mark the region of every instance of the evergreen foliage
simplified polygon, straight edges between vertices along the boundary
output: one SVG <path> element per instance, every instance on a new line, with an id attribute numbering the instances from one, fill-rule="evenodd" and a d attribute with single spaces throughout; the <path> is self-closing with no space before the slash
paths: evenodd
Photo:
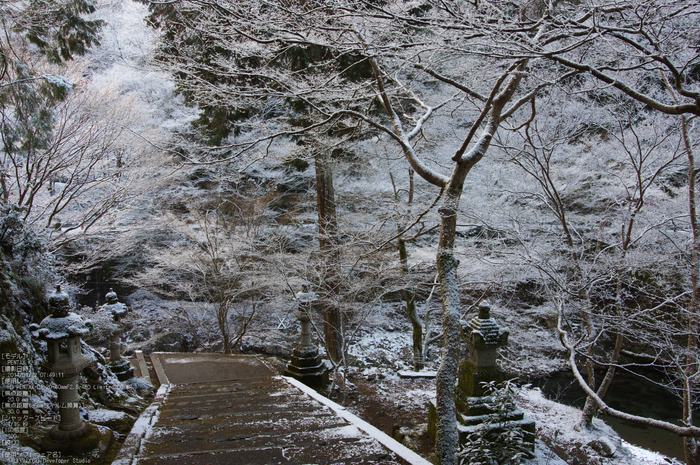
<path id="1" fill-rule="evenodd" d="M 60 64 L 70 60 L 75 56 L 85 54 L 89 47 L 99 44 L 98 33 L 104 22 L 98 20 L 87 20 L 82 16 L 96 11 L 93 2 L 89 0 L 56 1 L 52 0 L 34 0 L 27 2 L 5 2 L 0 8 L 0 20 L 5 28 L 6 33 L 0 41 L 0 136 L 2 140 L 3 159 L 0 168 L 0 201 L 8 202 L 10 171 L 24 160 L 29 164 L 40 152 L 49 148 L 53 135 L 55 105 L 66 98 L 73 88 L 72 84 L 64 77 L 45 72 L 48 63 Z M 21 206 L 31 200 L 21 197 L 18 202 Z"/>

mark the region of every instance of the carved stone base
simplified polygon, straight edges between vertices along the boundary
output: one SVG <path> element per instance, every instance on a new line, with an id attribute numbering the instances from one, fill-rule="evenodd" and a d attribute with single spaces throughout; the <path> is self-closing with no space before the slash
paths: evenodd
<path id="1" fill-rule="evenodd" d="M 115 375 L 120 381 L 126 381 L 126 380 L 134 377 L 134 368 L 130 364 L 129 360 L 120 360 L 118 361 L 109 363 L 107 366 Z"/>
<path id="2" fill-rule="evenodd" d="M 470 417 L 458 414 L 458 431 L 461 444 L 467 444 L 472 436 L 477 435 L 495 447 L 502 447 L 506 445 L 512 445 L 512 434 L 506 434 L 515 432 L 521 435 L 522 441 L 520 445 L 522 451 L 533 455 L 535 449 L 536 427 L 535 421 L 525 416 L 521 410 L 515 409 L 502 415 L 492 414 Z"/>
<path id="3" fill-rule="evenodd" d="M 86 435 L 90 432 L 89 424 L 82 421 L 82 424 L 77 428 L 69 430 L 64 430 L 60 429 L 59 425 L 55 426 L 49 431 L 48 436 L 52 439 L 59 441 L 65 441 L 79 438 Z"/>
<path id="4" fill-rule="evenodd" d="M 55 426 L 43 439 L 41 443 L 41 451 L 61 452 L 61 454 L 71 456 L 82 455 L 99 448 L 100 451 L 109 449 L 114 441 L 114 437 L 112 431 L 106 428 L 101 429 L 85 422 L 82 428 L 71 431 L 61 431 Z"/>
<path id="5" fill-rule="evenodd" d="M 524 450 L 534 454 L 536 431 L 536 423 L 531 419 L 525 416 L 523 411 L 517 408 L 501 414 L 495 413 L 489 406 L 492 402 L 492 397 L 472 397 L 466 402 L 468 414 L 457 412 L 459 437 L 461 445 L 467 443 L 470 435 L 477 433 L 497 443 L 496 437 L 509 430 L 518 430 L 522 433 Z M 428 405 L 429 413 L 428 432 L 431 438 L 435 439 L 437 424 L 437 409 L 435 400 L 431 400 Z M 462 408 L 457 409 L 463 412 Z"/>
<path id="6" fill-rule="evenodd" d="M 284 374 L 294 378 L 315 389 L 323 388 L 329 381 L 328 372 L 326 367 L 318 353 L 318 350 L 312 346 L 302 347 L 304 346 L 297 346 L 290 362 L 285 369 Z"/>

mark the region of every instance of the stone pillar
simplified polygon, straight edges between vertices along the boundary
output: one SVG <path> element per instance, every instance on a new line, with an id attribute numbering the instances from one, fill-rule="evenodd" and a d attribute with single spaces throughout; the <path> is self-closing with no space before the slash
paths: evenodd
<path id="1" fill-rule="evenodd" d="M 122 332 L 120 327 L 120 330 L 116 330 L 112 332 L 109 338 L 110 361 L 110 365 L 117 364 L 122 361 L 120 353 L 121 351 L 120 337 Z"/>
<path id="2" fill-rule="evenodd" d="M 121 382 L 134 377 L 134 370 L 129 361 L 121 359 L 121 345 L 120 341 L 124 328 L 121 318 L 126 315 L 128 309 L 126 305 L 118 301 L 117 294 L 111 289 L 106 295 L 107 303 L 100 308 L 101 312 L 111 313 L 113 318 L 114 328 L 111 333 L 109 338 L 110 360 L 108 366 Z"/>
<path id="3" fill-rule="evenodd" d="M 57 386 L 59 417 L 59 424 L 52 428 L 42 442 L 42 449 L 52 451 L 60 451 L 68 454 L 82 453 L 95 447 L 99 441 L 98 433 L 96 429 L 81 419 L 79 410 L 80 398 L 78 391 L 78 378 L 81 371 L 90 364 L 90 360 L 83 355 L 81 349 L 81 337 L 89 332 L 92 328 L 91 322 L 72 312 L 68 295 L 58 287 L 49 299 L 49 307 L 53 313 L 40 323 L 38 332 L 39 337 L 47 341 L 48 354 L 47 359 L 42 368 L 42 376 L 53 380 Z"/>
<path id="4" fill-rule="evenodd" d="M 468 437 L 478 431 L 487 436 L 500 433 L 507 429 L 516 428 L 523 430 L 527 448 L 534 453 L 534 442 L 536 429 L 534 421 L 524 416 L 524 412 L 516 408 L 505 412 L 499 413 L 494 410 L 493 397 L 489 396 L 485 384 L 492 382 L 500 384 L 508 378 L 497 363 L 498 349 L 507 345 L 509 331 L 499 327 L 496 321 L 490 316 L 491 306 L 486 300 L 479 305 L 479 314 L 470 320 L 466 332 L 469 348 L 469 357 L 460 364 L 455 400 L 457 411 L 458 426 L 461 443 L 465 443 Z M 429 431 L 434 437 L 437 414 L 435 404 L 431 403 L 429 407 Z"/>
<path id="5" fill-rule="evenodd" d="M 318 299 L 315 293 L 311 292 L 299 292 L 296 296 L 299 305 L 299 309 L 296 315 L 299 319 L 301 324 L 301 340 L 300 344 L 296 346 L 290 362 L 285 369 L 285 375 L 290 376 L 298 380 L 311 387 L 318 389 L 324 387 L 328 382 L 328 374 L 327 369 L 319 354 L 317 347 L 311 343 L 311 320 L 310 316 L 313 305 Z"/>
<path id="6" fill-rule="evenodd" d="M 71 439 L 79 437 L 87 433 L 87 424 L 82 421 L 79 409 L 80 397 L 77 390 L 77 382 L 79 374 L 67 374 L 63 377 L 56 378 L 55 381 L 58 386 L 57 397 L 59 408 L 59 424 L 49 433 L 51 437 L 58 440 L 63 439 Z"/>
<path id="7" fill-rule="evenodd" d="M 301 327 L 301 338 L 300 347 L 311 347 L 311 319 L 306 311 L 300 311 L 295 314 L 300 321 Z"/>

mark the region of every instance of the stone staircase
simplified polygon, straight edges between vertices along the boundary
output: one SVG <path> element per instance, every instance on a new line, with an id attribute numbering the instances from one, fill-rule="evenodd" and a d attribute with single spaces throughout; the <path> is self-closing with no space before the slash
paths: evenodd
<path id="1" fill-rule="evenodd" d="M 153 403 L 138 419 L 115 461 L 115 465 L 254 464 L 405 464 L 428 465 L 427 461 L 376 429 L 294 379 L 278 376 L 256 357 L 209 354 L 151 354 L 152 372 L 161 385 Z M 141 373 L 150 371 L 146 365 Z"/>

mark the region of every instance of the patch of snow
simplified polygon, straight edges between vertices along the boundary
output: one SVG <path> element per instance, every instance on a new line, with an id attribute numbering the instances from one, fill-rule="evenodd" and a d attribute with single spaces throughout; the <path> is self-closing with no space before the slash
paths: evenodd
<path id="1" fill-rule="evenodd" d="M 523 462 L 523 465 L 567 465 L 567 463 L 560 458 L 548 447 L 541 440 L 536 440 L 534 457 Z"/>
<path id="2" fill-rule="evenodd" d="M 120 420 L 126 418 L 128 414 L 119 411 L 109 410 L 100 408 L 93 410 L 88 410 L 87 415 L 88 421 L 92 421 L 98 423 L 102 423 L 114 420 Z"/>
<path id="3" fill-rule="evenodd" d="M 46 80 L 50 84 L 55 85 L 55 86 L 64 88 L 66 92 L 73 90 L 73 84 L 69 80 L 62 76 L 58 76 L 49 74 L 43 74 L 41 77 Z"/>
<path id="4" fill-rule="evenodd" d="M 354 357 L 358 366 L 389 366 L 395 369 L 409 370 L 413 360 L 405 359 L 401 355 L 412 347 L 412 336 L 410 331 L 386 331 L 374 330 L 360 336 L 356 342 L 350 346 L 348 351 L 350 355 Z"/>
<path id="5" fill-rule="evenodd" d="M 348 438 L 358 438 L 362 436 L 362 433 L 358 429 L 358 428 L 352 425 L 345 426 L 320 430 L 319 432 L 322 437 L 327 439 Z"/>
<path id="6" fill-rule="evenodd" d="M 39 324 L 40 328 L 38 332 L 40 337 L 50 340 L 56 340 L 76 336 L 82 336 L 88 334 L 92 328 L 92 321 L 83 319 L 79 314 L 71 312 L 65 317 L 56 318 L 52 316 L 47 317 Z"/>
<path id="7" fill-rule="evenodd" d="M 539 389 L 530 389 L 524 388 L 518 393 L 517 404 L 531 418 L 537 423 L 538 436 L 547 438 L 566 451 L 579 450 L 584 453 L 594 454 L 593 450 L 588 447 L 589 443 L 602 437 L 608 438 L 613 441 L 621 444 L 614 456 L 610 458 L 600 457 L 600 463 L 627 465 L 656 465 L 672 463 L 677 463 L 661 454 L 643 449 L 632 445 L 620 439 L 616 432 L 602 420 L 597 418 L 593 422 L 593 428 L 586 430 L 578 427 L 582 413 L 579 409 L 552 401 L 545 398 Z"/>
<path id="8" fill-rule="evenodd" d="M 421 389 L 416 389 L 412 390 L 406 391 L 405 396 L 410 399 L 418 403 L 425 405 L 431 399 L 435 398 L 436 394 L 434 389 L 429 390 Z"/>
<path id="9" fill-rule="evenodd" d="M 657 465 L 676 464 L 680 465 L 682 463 L 674 459 L 669 458 L 659 453 L 645 449 L 622 440 L 621 448 L 627 453 L 625 454 L 632 457 L 632 463 L 639 465 Z"/>
<path id="10" fill-rule="evenodd" d="M 408 371 L 402 370 L 398 372 L 399 377 L 404 378 L 434 378 L 438 375 L 436 371 L 428 370 L 422 370 L 417 372 L 415 371 Z"/>

